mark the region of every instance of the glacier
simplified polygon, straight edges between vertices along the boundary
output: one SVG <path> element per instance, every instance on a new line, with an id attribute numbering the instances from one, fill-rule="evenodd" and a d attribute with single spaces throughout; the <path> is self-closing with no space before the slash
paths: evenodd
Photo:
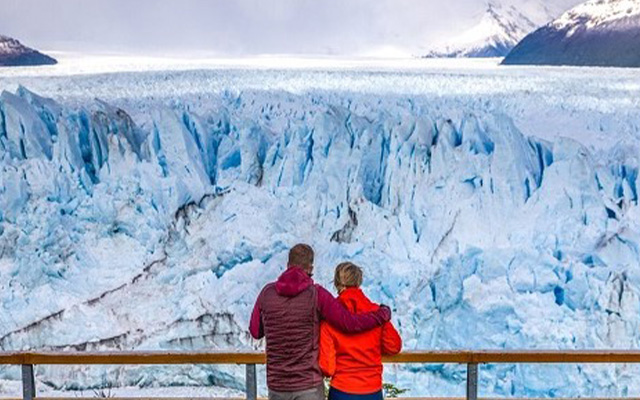
<path id="1" fill-rule="evenodd" d="M 251 341 L 246 330 L 250 310 L 260 288 L 283 270 L 288 247 L 300 241 L 312 243 L 317 252 L 317 281 L 330 288 L 333 266 L 347 258 L 365 267 L 365 291 L 376 301 L 391 305 L 407 349 L 638 349 L 640 335 L 640 211 L 638 204 L 639 136 L 635 74 L 610 76 L 606 89 L 572 70 L 523 70 L 526 78 L 501 71 L 488 73 L 489 78 L 519 84 L 486 85 L 487 71 L 434 75 L 410 72 L 405 74 L 265 71 L 254 73 L 227 70 L 111 74 L 67 77 L 0 78 L 0 157 L 0 350 L 38 349 L 91 351 L 136 349 L 197 350 L 261 349 L 264 343 Z M 535 397 L 578 396 L 628 396 L 640 394 L 637 365 L 488 365 L 480 367 L 480 395 Z M 146 387 L 214 385 L 243 390 L 243 369 L 233 366 L 129 367 L 52 367 L 37 367 L 38 386 L 54 390 L 85 390 L 109 385 Z M 415 395 L 448 396 L 464 394 L 465 365 L 388 365 L 384 378 Z M 0 380 L 19 379 L 17 367 L 0 369 Z M 310 72 L 325 88 L 301 87 Z"/>

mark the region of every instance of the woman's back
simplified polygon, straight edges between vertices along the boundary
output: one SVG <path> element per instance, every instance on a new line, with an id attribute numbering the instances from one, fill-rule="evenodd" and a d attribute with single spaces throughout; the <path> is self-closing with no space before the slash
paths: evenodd
<path id="1" fill-rule="evenodd" d="M 319 364 L 325 375 L 332 377 L 331 382 L 332 387 L 344 392 L 356 394 L 367 394 L 379 391 L 382 387 L 382 355 L 388 355 L 397 354 L 401 349 L 401 339 L 390 321 L 381 327 L 359 334 L 343 334 L 324 321 L 321 328 Z M 376 310 L 379 306 L 369 300 L 358 287 L 349 287 L 342 291 L 338 298 L 350 311 L 357 313 L 363 313 Z"/>

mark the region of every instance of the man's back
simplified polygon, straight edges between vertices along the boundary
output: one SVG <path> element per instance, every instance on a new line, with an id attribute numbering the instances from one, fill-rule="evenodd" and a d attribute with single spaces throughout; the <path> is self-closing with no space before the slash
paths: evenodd
<path id="1" fill-rule="evenodd" d="M 269 388 L 279 391 L 297 391 L 311 388 L 322 383 L 322 375 L 318 366 L 319 318 L 316 305 L 317 292 L 315 287 L 310 279 L 300 279 L 300 269 L 289 269 L 279 278 L 278 282 L 267 285 L 259 297 L 264 334 L 266 338 L 267 364 L 267 372 Z"/>

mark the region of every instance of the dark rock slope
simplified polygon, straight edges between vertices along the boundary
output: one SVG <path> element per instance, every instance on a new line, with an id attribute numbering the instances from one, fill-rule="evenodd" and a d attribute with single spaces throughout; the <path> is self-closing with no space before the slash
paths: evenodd
<path id="1" fill-rule="evenodd" d="M 58 63 L 55 59 L 23 45 L 19 41 L 12 38 L 0 35 L 0 66 L 25 66 L 46 65 L 50 65 Z"/>
<path id="2" fill-rule="evenodd" d="M 640 67 L 640 0 L 591 0 L 570 10 L 554 21 L 526 36 L 503 60 L 503 64 L 558 65 L 629 67 Z"/>

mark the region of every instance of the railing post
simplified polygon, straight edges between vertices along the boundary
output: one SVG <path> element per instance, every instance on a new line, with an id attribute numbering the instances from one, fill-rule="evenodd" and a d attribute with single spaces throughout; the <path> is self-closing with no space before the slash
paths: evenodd
<path id="1" fill-rule="evenodd" d="M 35 380 L 34 371 L 34 366 L 31 364 L 22 364 L 22 376 L 23 396 L 23 400 L 33 400 L 36 396 Z"/>
<path id="2" fill-rule="evenodd" d="M 247 400 L 257 400 L 257 385 L 256 364 L 246 364 L 246 394 Z"/>
<path id="3" fill-rule="evenodd" d="M 467 363 L 467 376 L 466 399 L 468 400 L 477 400 L 478 396 L 478 363 Z"/>

